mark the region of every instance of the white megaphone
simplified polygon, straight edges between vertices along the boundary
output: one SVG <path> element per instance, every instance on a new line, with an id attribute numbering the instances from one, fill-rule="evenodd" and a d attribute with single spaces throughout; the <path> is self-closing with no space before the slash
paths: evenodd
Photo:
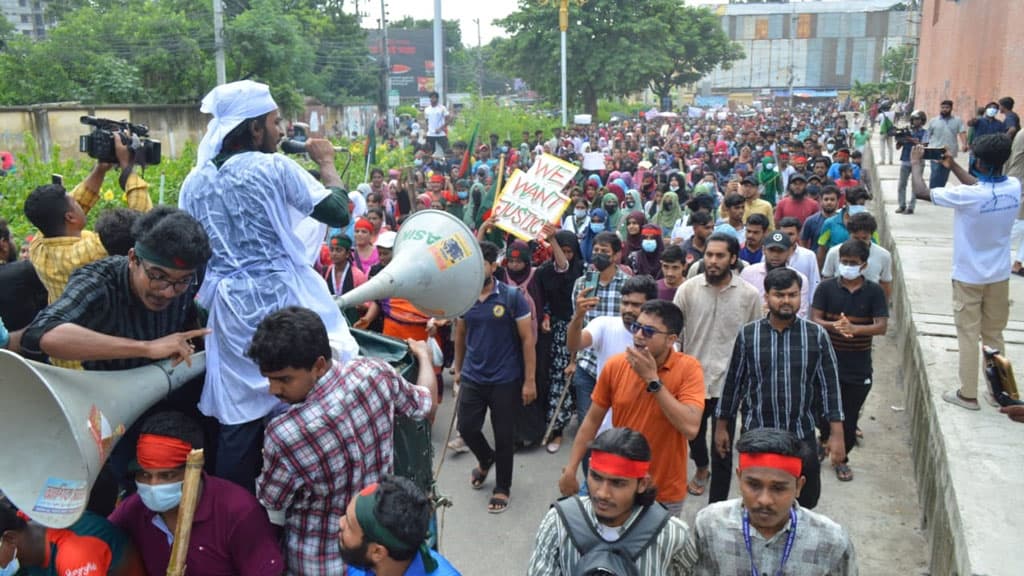
<path id="1" fill-rule="evenodd" d="M 77 521 L 86 508 L 91 488 L 111 450 L 129 426 L 151 406 L 205 370 L 205 353 L 193 354 L 190 367 L 183 363 L 171 369 L 169 360 L 125 371 L 79 371 L 60 368 L 27 360 L 9 351 L 0 350 L 0 437 L 8 442 L 3 465 L 0 469 L 0 490 L 17 507 L 37 522 L 51 528 L 65 528 Z"/>
<path id="2" fill-rule="evenodd" d="M 368 301 L 392 297 L 407 299 L 423 313 L 434 317 L 454 318 L 468 311 L 478 299 L 484 279 L 484 261 L 478 242 L 471 231 L 461 220 L 446 212 L 435 210 L 424 210 L 415 213 L 406 220 L 398 231 L 391 262 L 372 279 L 361 286 L 336 298 L 336 302 L 343 309 Z"/>

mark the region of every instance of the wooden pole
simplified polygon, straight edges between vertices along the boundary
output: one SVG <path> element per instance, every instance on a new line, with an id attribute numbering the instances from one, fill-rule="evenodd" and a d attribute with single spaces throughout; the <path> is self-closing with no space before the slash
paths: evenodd
<path id="1" fill-rule="evenodd" d="M 204 464 L 204 450 L 192 450 L 187 458 L 185 474 L 182 491 L 182 497 L 179 507 L 178 517 L 174 533 L 174 539 L 167 571 L 167 576 L 184 576 L 186 569 L 186 561 L 195 510 L 198 502 L 201 474 Z"/>

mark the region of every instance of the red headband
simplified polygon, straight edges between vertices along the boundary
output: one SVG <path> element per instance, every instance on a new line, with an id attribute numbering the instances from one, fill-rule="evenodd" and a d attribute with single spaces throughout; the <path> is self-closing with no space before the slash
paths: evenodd
<path id="1" fill-rule="evenodd" d="M 749 468 L 773 468 L 787 473 L 797 478 L 801 477 L 802 469 L 802 459 L 795 456 L 784 456 L 779 454 L 769 453 L 740 453 L 739 458 L 739 471 Z"/>
<path id="2" fill-rule="evenodd" d="M 439 174 L 435 174 L 431 176 L 430 181 L 434 183 L 444 183 L 445 179 L 443 175 Z"/>
<path id="3" fill-rule="evenodd" d="M 369 219 L 361 218 L 356 221 L 355 225 L 355 229 L 364 229 L 370 232 L 373 232 L 373 226 Z"/>
<path id="4" fill-rule="evenodd" d="M 182 440 L 165 436 L 150 434 L 141 434 L 137 446 L 137 459 L 140 466 L 145 469 L 171 469 L 183 466 L 186 462 L 188 455 L 192 449 L 192 445 Z"/>
<path id="5" fill-rule="evenodd" d="M 621 456 L 597 450 L 592 450 L 591 454 L 590 467 L 598 472 L 614 476 L 626 478 L 643 478 L 649 473 L 650 462 L 632 460 Z"/>

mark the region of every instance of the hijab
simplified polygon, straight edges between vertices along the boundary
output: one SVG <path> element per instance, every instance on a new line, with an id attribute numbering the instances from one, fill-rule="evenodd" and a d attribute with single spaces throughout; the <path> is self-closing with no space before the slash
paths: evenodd
<path id="1" fill-rule="evenodd" d="M 682 212 L 677 194 L 673 192 L 664 192 L 662 196 L 661 202 L 658 206 L 655 214 L 651 221 L 654 224 L 658 226 L 663 230 L 663 234 L 668 234 L 674 226 L 676 221 L 682 217 Z M 665 203 L 671 203 L 671 209 L 665 210 Z"/>
<path id="2" fill-rule="evenodd" d="M 641 243 L 642 241 L 642 230 L 647 222 L 646 218 L 642 210 L 634 210 L 624 219 L 622 236 L 627 247 L 627 254 L 642 249 Z M 637 234 L 631 235 L 625 230 L 629 220 L 633 220 L 639 223 L 640 230 Z"/>
<path id="3" fill-rule="evenodd" d="M 606 222 L 606 231 L 618 232 L 620 224 L 623 219 L 623 211 L 620 207 L 620 200 L 618 196 L 612 192 L 608 192 L 601 199 L 600 207 L 609 214 L 608 220 Z M 609 210 L 605 207 L 610 204 L 614 204 L 614 210 Z"/>
<path id="4" fill-rule="evenodd" d="M 648 224 L 642 227 L 641 234 L 641 239 L 645 233 L 649 236 L 654 235 L 656 242 L 656 248 L 654 252 L 648 253 L 642 249 L 632 252 L 632 262 L 634 274 L 638 275 L 643 274 L 649 275 L 656 279 L 660 277 L 661 273 L 661 266 L 660 257 L 664 247 L 662 232 L 658 226 L 653 224 Z"/>

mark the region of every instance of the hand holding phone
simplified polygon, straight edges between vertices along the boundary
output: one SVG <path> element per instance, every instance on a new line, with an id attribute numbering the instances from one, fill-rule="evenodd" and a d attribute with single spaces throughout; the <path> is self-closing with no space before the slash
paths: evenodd
<path id="1" fill-rule="evenodd" d="M 939 147 L 940 148 L 925 147 L 922 159 L 924 160 L 941 161 L 946 153 L 946 149 Z"/>

